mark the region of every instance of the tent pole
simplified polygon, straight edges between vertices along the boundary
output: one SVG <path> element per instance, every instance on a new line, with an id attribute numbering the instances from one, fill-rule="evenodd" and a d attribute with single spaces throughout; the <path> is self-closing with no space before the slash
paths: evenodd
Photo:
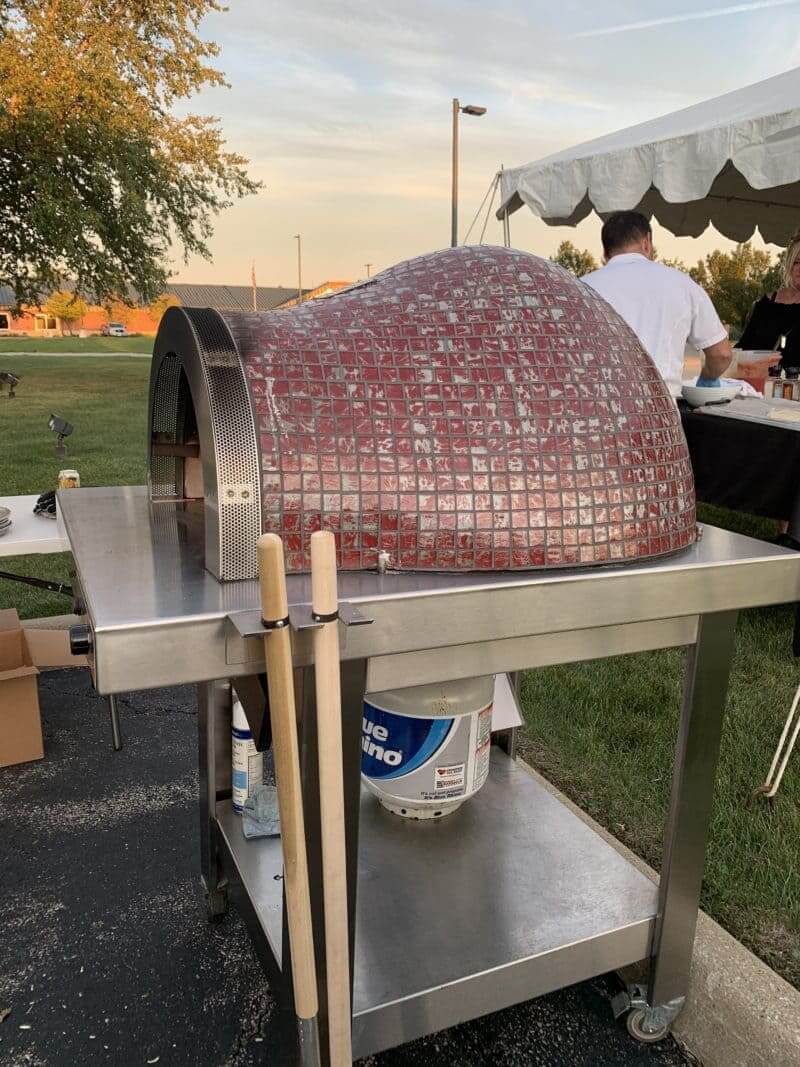
<path id="1" fill-rule="evenodd" d="M 458 244 L 458 183 L 459 177 L 458 173 L 459 165 L 459 120 L 460 106 L 458 98 L 453 98 L 452 105 L 452 177 L 451 200 L 451 247 L 455 248 Z"/>
<path id="2" fill-rule="evenodd" d="M 510 234 L 510 218 L 508 209 L 507 207 L 502 216 L 503 236 L 504 246 L 508 248 L 511 246 Z M 505 165 L 501 163 L 497 177 L 499 182 Z M 501 204 L 502 202 L 502 187 L 501 185 Z"/>

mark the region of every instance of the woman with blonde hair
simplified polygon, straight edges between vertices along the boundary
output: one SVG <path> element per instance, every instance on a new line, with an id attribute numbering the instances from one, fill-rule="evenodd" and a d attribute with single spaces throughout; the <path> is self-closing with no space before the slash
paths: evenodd
<path id="1" fill-rule="evenodd" d="M 766 350 L 782 352 L 782 367 L 800 367 L 800 231 L 792 239 L 787 249 L 782 287 L 775 292 L 761 297 L 753 306 L 743 333 L 735 347 L 744 350 Z"/>

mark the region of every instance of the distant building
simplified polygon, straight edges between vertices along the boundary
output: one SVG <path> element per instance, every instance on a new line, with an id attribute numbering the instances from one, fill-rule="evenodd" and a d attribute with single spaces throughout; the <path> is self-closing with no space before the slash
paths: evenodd
<path id="1" fill-rule="evenodd" d="M 182 306 L 207 307 L 221 312 L 253 310 L 253 287 L 245 285 L 223 285 L 175 283 L 168 286 L 166 293 L 175 297 Z M 63 324 L 63 332 L 97 334 L 111 321 L 121 321 L 130 333 L 155 334 L 159 321 L 147 306 L 119 306 L 110 312 L 100 305 L 90 305 L 82 319 Z M 18 316 L 14 311 L 14 292 L 9 286 L 0 286 L 0 337 L 19 335 L 44 337 L 62 335 L 61 320 L 49 314 L 41 307 L 25 307 Z M 296 304 L 298 290 L 294 288 L 257 286 L 255 293 L 256 311 L 270 311 Z M 347 281 L 327 281 L 316 288 L 303 290 L 303 301 L 327 295 L 349 285 Z"/>
<path id="2" fill-rule="evenodd" d="M 35 334 L 39 336 L 52 336 L 60 333 L 60 324 L 58 319 L 45 313 L 41 308 L 31 309 L 25 309 L 20 316 L 15 316 L 12 311 L 15 302 L 13 290 L 9 287 L 0 285 L 0 336 L 19 334 Z"/>
<path id="3" fill-rule="evenodd" d="M 253 311 L 253 286 L 179 283 L 172 283 L 166 291 L 174 295 L 185 306 L 212 308 L 219 311 Z M 283 306 L 297 296 L 297 289 L 281 287 L 265 287 L 257 286 L 256 291 L 256 311 L 271 311 Z M 304 299 L 312 291 L 304 289 Z"/>
<path id="4" fill-rule="evenodd" d="M 302 301 L 323 297 L 347 287 L 352 284 L 350 281 L 338 280 L 330 280 L 313 289 L 303 291 Z M 292 298 L 285 301 L 280 306 L 286 308 L 296 305 L 298 302 L 297 289 L 292 290 Z"/>

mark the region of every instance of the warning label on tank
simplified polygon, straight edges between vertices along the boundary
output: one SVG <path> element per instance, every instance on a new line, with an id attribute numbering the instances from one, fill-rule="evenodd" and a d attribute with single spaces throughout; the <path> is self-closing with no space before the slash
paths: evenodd
<path id="1" fill-rule="evenodd" d="M 476 751 L 482 749 L 491 739 L 492 718 L 493 704 L 490 704 L 479 713 L 476 747 Z"/>
<path id="2" fill-rule="evenodd" d="M 465 779 L 466 765 L 463 763 L 447 766 L 439 766 L 435 768 L 434 790 L 438 794 L 452 790 L 463 790 L 465 786 Z"/>

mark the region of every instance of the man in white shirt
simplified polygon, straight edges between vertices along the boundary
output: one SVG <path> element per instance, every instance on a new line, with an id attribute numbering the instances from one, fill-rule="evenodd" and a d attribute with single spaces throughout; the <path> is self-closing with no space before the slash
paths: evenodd
<path id="1" fill-rule="evenodd" d="M 680 396 L 685 347 L 687 342 L 704 353 L 704 363 L 697 385 L 714 385 L 732 361 L 732 352 L 727 333 L 705 291 L 683 272 L 654 261 L 651 225 L 646 218 L 637 212 L 627 211 L 611 214 L 603 226 L 601 236 L 606 266 L 581 278 L 613 306 L 633 330 L 663 376 L 673 396 Z"/>

